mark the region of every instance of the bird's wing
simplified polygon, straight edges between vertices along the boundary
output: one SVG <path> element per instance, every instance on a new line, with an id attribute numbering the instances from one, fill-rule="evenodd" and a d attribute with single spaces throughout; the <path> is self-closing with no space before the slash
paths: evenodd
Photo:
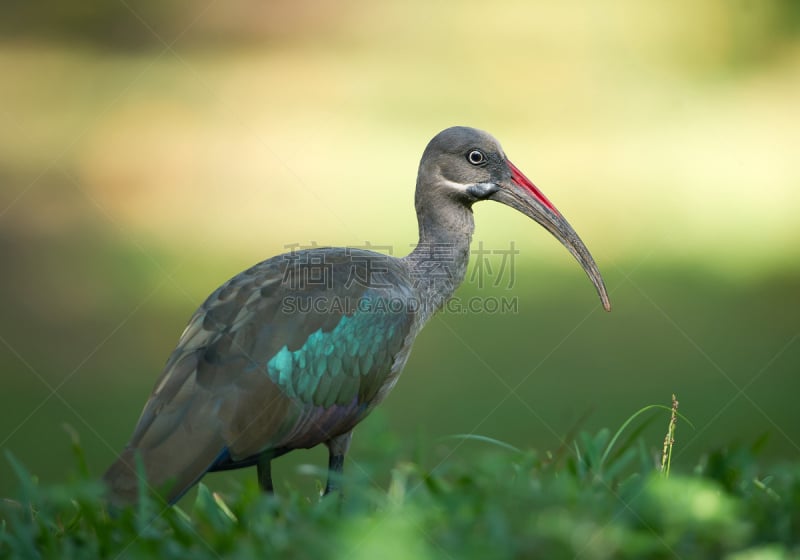
<path id="1" fill-rule="evenodd" d="M 175 478 L 175 488 L 189 486 L 223 455 L 239 462 L 268 449 L 313 446 L 351 429 L 363 417 L 397 372 L 393 365 L 398 357 L 406 354 L 414 319 L 414 309 L 404 304 L 412 297 L 411 282 L 404 268 L 384 255 L 363 251 L 336 249 L 316 249 L 279 256 L 261 263 L 231 279 L 212 294 L 193 315 L 144 408 L 128 447 L 141 452 L 149 478 L 157 485 Z"/>

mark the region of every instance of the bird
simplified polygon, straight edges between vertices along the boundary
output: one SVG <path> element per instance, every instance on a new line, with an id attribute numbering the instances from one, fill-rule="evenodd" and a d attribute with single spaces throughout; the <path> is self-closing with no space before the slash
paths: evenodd
<path id="1" fill-rule="evenodd" d="M 166 502 L 172 505 L 207 473 L 255 466 L 260 489 L 273 493 L 271 461 L 295 449 L 327 445 L 329 458 L 325 495 L 340 489 L 343 468 L 354 428 L 383 401 L 395 385 L 423 326 L 449 299 L 465 277 L 474 227 L 473 204 L 493 200 L 515 209 L 541 225 L 565 246 L 590 278 L 606 311 L 612 309 L 604 281 L 590 252 L 557 208 L 506 156 L 499 142 L 491 134 L 471 127 L 457 126 L 440 131 L 425 147 L 419 166 L 414 197 L 420 240 L 408 255 L 400 258 L 360 248 L 310 248 L 294 250 L 262 261 L 225 282 L 194 312 L 144 406 L 129 442 L 103 476 L 111 505 L 122 507 L 138 502 L 140 482 Z"/>

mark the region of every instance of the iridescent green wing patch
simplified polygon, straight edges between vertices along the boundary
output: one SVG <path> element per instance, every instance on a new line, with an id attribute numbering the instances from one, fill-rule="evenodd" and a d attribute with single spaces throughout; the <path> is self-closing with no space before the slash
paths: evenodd
<path id="1" fill-rule="evenodd" d="M 360 402 L 368 402 L 375 394 L 390 373 L 393 360 L 402 347 L 411 322 L 410 314 L 404 311 L 391 310 L 386 306 L 364 306 L 365 310 L 341 318 L 333 330 L 326 332 L 320 329 L 312 333 L 301 347 L 292 352 L 285 345 L 267 362 L 266 371 L 270 379 L 290 397 L 305 403 L 326 407 L 336 404 L 343 405 L 351 403 L 357 395 Z M 363 297 L 375 299 L 374 293 Z"/>

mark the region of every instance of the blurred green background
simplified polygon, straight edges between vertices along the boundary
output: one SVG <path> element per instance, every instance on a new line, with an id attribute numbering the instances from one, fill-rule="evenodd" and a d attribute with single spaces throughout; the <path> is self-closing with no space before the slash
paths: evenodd
<path id="1" fill-rule="evenodd" d="M 401 256 L 416 239 L 412 200 L 417 163 L 427 141 L 441 129 L 458 123 L 486 129 L 499 138 L 510 158 L 558 205 L 590 248 L 606 278 L 615 310 L 604 314 L 589 282 L 565 250 L 539 227 L 506 207 L 479 204 L 475 240 L 491 251 L 517 247 L 512 286 L 466 283 L 459 296 L 518 298 L 518 314 L 439 314 L 419 337 L 401 382 L 387 401 L 356 433 L 349 469 L 374 469 L 377 482 L 385 480 L 384 463 L 423 455 L 431 466 L 475 450 L 472 443 L 443 446 L 441 436 L 470 432 L 541 450 L 557 449 L 575 426 L 615 428 L 646 403 L 668 403 L 673 391 L 696 428 L 678 425 L 675 461 L 689 468 L 711 447 L 768 436 L 765 452 L 772 459 L 800 457 L 800 164 L 800 4 L 792 0 L 549 2 L 184 1 L 85 0 L 73 3 L 5 1 L 0 26 L 0 304 L 0 448 L 11 451 L 44 480 L 60 480 L 72 467 L 65 423 L 80 434 L 91 468 L 99 475 L 129 437 L 142 406 L 190 314 L 216 286 L 249 265 L 298 244 L 391 246 Z M 298 463 L 324 464 L 324 449 L 280 459 L 275 477 L 313 488 L 313 477 L 298 474 Z M 667 417 L 643 432 L 648 445 L 659 453 Z M 7 463 L 0 460 L 0 496 L 15 486 Z M 225 488 L 236 475 L 210 476 L 211 487 Z M 496 273 L 500 256 L 489 256 Z"/>

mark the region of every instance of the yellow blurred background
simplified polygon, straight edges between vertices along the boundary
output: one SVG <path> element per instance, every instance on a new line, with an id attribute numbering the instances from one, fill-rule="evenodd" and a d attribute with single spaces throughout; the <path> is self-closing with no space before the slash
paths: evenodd
<path id="1" fill-rule="evenodd" d="M 606 276 L 615 310 L 602 315 L 588 282 L 566 252 L 539 227 L 500 205 L 478 205 L 475 241 L 504 249 L 512 240 L 520 251 L 513 290 L 479 293 L 520 298 L 519 315 L 441 316 L 424 331 L 398 390 L 356 438 L 356 459 L 391 440 L 398 458 L 411 454 L 412 440 L 436 453 L 438 436 L 469 431 L 540 449 L 554 448 L 588 411 L 583 427 L 618 426 L 632 411 L 676 393 L 699 429 L 686 432 L 685 462 L 692 465 L 710 447 L 769 433 L 774 457 L 800 454 L 800 420 L 794 404 L 800 366 L 800 5 L 791 0 L 493 2 L 184 1 L 172 3 L 87 0 L 72 3 L 8 1 L 0 27 L 0 245 L 3 252 L 0 331 L 0 371 L 3 381 L 0 447 L 10 450 L 46 479 L 59 479 L 69 464 L 64 422 L 80 433 L 94 471 L 99 473 L 128 437 L 151 386 L 191 313 L 216 286 L 238 271 L 293 244 L 386 245 L 402 256 L 416 239 L 413 193 L 417 162 L 427 141 L 439 130 L 458 123 L 488 130 L 501 141 L 509 157 L 549 196 L 583 237 Z M 14 486 L 7 465 L 1 464 L 0 491 Z"/>

